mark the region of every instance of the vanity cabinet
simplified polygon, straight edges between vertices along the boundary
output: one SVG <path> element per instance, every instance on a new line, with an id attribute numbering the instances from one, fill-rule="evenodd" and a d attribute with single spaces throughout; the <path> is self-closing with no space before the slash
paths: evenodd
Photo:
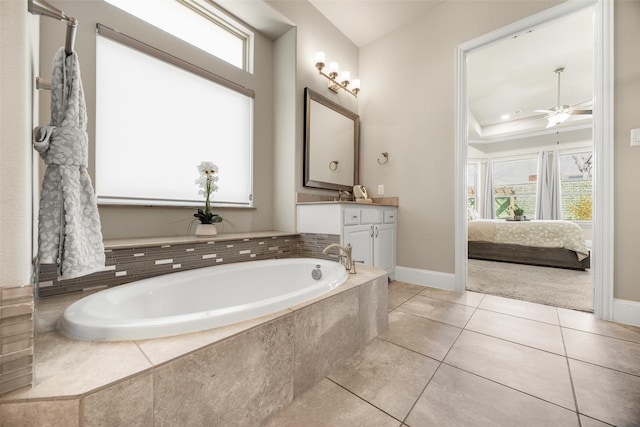
<path id="1" fill-rule="evenodd" d="M 298 204 L 298 233 L 309 233 L 334 234 L 340 235 L 340 243 L 343 247 L 351 243 L 353 260 L 383 268 L 393 280 L 395 276 L 396 232 L 396 208 L 391 206 L 383 206 L 361 205 L 353 203 L 319 203 L 317 204 Z"/>

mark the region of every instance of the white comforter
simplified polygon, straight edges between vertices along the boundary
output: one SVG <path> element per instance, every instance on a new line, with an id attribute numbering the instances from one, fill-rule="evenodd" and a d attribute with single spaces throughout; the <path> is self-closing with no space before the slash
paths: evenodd
<path id="1" fill-rule="evenodd" d="M 566 221 L 553 221 L 549 220 L 531 221 L 478 220 L 468 221 L 468 241 L 484 241 L 496 243 L 514 244 L 533 247 L 565 248 L 576 252 L 578 260 L 582 260 L 589 255 L 581 228 L 577 224 Z"/>

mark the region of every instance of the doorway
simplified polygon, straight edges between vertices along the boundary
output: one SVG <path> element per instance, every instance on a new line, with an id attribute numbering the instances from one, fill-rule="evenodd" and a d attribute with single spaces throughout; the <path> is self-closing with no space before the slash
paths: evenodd
<path id="1" fill-rule="evenodd" d="M 593 291 L 594 313 L 597 317 L 609 320 L 613 317 L 613 300 L 613 193 L 612 189 L 613 177 L 613 93 L 612 58 L 613 7 L 611 3 L 604 0 L 595 0 L 588 3 L 579 3 L 567 2 L 478 38 L 459 46 L 458 53 L 456 135 L 456 270 L 455 278 L 457 291 L 462 291 L 466 288 L 468 267 L 467 256 L 467 196 L 466 168 L 468 157 L 467 150 L 469 138 L 468 131 L 468 56 L 474 51 L 506 37 L 510 37 L 532 28 L 543 25 L 588 7 L 594 9 L 594 33 L 593 142 L 594 164 L 593 229 L 593 253 L 591 267 L 593 274 Z"/>

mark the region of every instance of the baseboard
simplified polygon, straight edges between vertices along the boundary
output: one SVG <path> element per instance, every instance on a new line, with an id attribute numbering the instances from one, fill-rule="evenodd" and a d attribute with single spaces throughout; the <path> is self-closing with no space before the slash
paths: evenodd
<path id="1" fill-rule="evenodd" d="M 448 290 L 455 290 L 455 275 L 452 273 L 445 273 L 408 267 L 396 266 L 395 273 L 395 280 L 415 284 Z"/>
<path id="2" fill-rule="evenodd" d="M 614 299 L 613 306 L 613 321 L 633 325 L 640 326 L 640 302 L 632 301 L 630 300 Z"/>

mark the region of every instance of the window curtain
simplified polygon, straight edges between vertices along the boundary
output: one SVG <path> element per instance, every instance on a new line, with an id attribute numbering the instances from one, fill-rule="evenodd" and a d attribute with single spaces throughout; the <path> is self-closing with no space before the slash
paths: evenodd
<path id="1" fill-rule="evenodd" d="M 550 196 L 549 194 L 550 204 L 550 219 L 558 220 L 562 220 L 562 203 L 559 164 L 559 159 L 558 150 L 553 150 L 553 159 L 550 177 L 549 178 Z"/>
<path id="2" fill-rule="evenodd" d="M 558 168 L 559 159 L 557 149 L 552 152 L 546 151 L 539 152 L 538 163 L 538 183 L 537 190 L 536 219 L 543 220 L 558 220 L 562 219 L 561 195 L 560 190 L 560 182 Z M 552 153 L 552 160 L 550 163 L 549 158 Z"/>
<path id="3" fill-rule="evenodd" d="M 487 159 L 486 163 L 485 172 L 485 177 L 483 189 L 482 206 L 481 214 L 484 219 L 495 219 L 495 213 L 493 197 L 493 180 L 492 176 L 493 164 L 492 159 Z"/>

